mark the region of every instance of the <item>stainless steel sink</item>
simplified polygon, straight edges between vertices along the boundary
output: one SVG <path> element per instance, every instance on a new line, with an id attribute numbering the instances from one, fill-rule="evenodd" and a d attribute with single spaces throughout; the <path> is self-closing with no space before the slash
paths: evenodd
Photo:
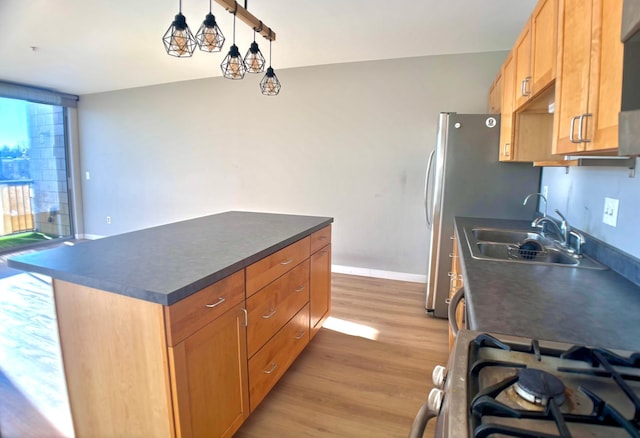
<path id="1" fill-rule="evenodd" d="M 547 238 L 536 230 L 519 230 L 484 228 L 474 228 L 470 230 L 464 230 L 473 258 L 487 260 L 569 267 L 593 269 L 608 269 L 607 267 L 586 256 L 576 256 L 552 240 Z"/>
<path id="2" fill-rule="evenodd" d="M 478 241 L 482 241 L 504 243 L 515 243 L 522 242 L 526 240 L 542 240 L 543 236 L 536 232 L 500 229 L 480 228 L 473 228 L 472 233 L 473 237 Z"/>

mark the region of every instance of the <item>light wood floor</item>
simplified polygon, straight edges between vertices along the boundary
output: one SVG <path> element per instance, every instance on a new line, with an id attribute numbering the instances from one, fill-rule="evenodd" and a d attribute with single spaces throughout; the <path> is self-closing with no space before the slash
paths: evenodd
<path id="1" fill-rule="evenodd" d="M 435 364 L 446 364 L 448 344 L 446 321 L 424 316 L 424 285 L 420 284 L 332 274 L 332 318 L 346 323 L 349 332 L 362 331 L 373 340 L 323 328 L 272 391 L 237 433 L 236 438 L 267 437 L 407 437 L 414 416 L 431 388 L 431 372 Z M 20 393 L 0 374 L 0 437 L 53 437 L 59 434 Z"/>
<path id="2" fill-rule="evenodd" d="M 431 371 L 436 364 L 446 364 L 448 352 L 447 321 L 424 316 L 424 285 L 413 283 L 332 274 L 332 318 L 363 325 L 378 331 L 377 339 L 373 340 L 323 328 L 272 391 L 236 434 L 236 438 L 289 437 L 406 437 L 416 414 L 431 387 Z M 369 336 L 373 330 L 365 329 Z"/>

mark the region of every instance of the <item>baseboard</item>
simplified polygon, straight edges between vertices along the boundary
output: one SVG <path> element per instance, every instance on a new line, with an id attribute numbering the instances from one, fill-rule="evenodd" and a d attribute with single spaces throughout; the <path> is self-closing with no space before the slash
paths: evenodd
<path id="1" fill-rule="evenodd" d="M 104 238 L 106 236 L 91 234 L 78 234 L 80 235 L 76 235 L 76 239 L 93 240 Z"/>
<path id="2" fill-rule="evenodd" d="M 413 274 L 398 272 L 355 267 L 344 266 L 340 265 L 332 265 L 332 272 L 337 273 L 386 279 L 422 283 L 426 283 L 426 275 Z"/>

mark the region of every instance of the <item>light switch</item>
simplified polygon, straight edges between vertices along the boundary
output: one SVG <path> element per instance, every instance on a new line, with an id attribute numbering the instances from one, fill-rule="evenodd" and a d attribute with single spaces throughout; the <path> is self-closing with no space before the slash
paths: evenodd
<path id="1" fill-rule="evenodd" d="M 619 200 L 611 198 L 605 198 L 604 207 L 603 219 L 603 223 L 604 223 L 613 227 L 616 227 L 618 214 Z"/>

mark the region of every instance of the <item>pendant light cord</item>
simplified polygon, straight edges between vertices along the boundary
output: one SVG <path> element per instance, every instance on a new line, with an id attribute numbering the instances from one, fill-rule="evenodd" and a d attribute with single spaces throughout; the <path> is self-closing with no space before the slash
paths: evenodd
<path id="1" fill-rule="evenodd" d="M 209 9 L 209 13 L 213 12 L 212 11 L 212 0 L 210 0 L 209 4 L 210 8 Z"/>
<path id="2" fill-rule="evenodd" d="M 179 13 L 181 13 L 181 0 L 179 0 Z"/>

